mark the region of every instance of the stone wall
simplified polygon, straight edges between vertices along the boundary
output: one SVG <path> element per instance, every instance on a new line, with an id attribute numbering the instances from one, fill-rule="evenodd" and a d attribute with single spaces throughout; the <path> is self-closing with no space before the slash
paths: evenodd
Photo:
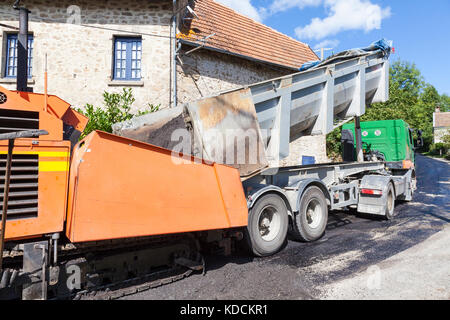
<path id="1" fill-rule="evenodd" d="M 450 135 L 450 128 L 435 128 L 433 129 L 434 133 L 434 143 L 443 143 L 443 137 L 446 135 Z"/>
<path id="2" fill-rule="evenodd" d="M 326 163 L 330 161 L 327 156 L 326 151 L 326 136 L 322 135 L 318 135 L 316 136 L 306 136 L 300 137 L 290 143 L 290 156 L 280 161 L 280 166 L 290 166 L 302 164 L 302 156 L 311 156 L 315 157 L 315 163 Z"/>
<path id="3" fill-rule="evenodd" d="M 201 49 L 192 54 L 188 55 L 182 54 L 180 58 L 183 64 L 178 66 L 178 97 L 181 102 L 190 101 L 213 95 L 215 93 L 232 89 L 237 87 L 251 84 L 293 73 L 290 71 L 282 70 L 259 64 L 240 58 L 204 49 Z M 186 46 L 186 49 L 193 49 Z"/>
<path id="4" fill-rule="evenodd" d="M 103 91 L 120 91 L 124 87 L 132 87 L 136 97 L 135 109 L 143 108 L 149 102 L 157 104 L 167 105 L 169 97 L 169 24 L 172 11 L 171 5 L 169 1 L 110 0 L 84 1 L 64 0 L 60 1 L 42 0 L 28 0 L 21 3 L 31 10 L 29 28 L 34 37 L 33 68 L 33 79 L 29 85 L 37 92 L 43 92 L 45 53 L 48 58 L 48 90 L 50 94 L 55 94 L 77 107 L 81 107 L 88 103 L 101 106 Z M 137 36 L 133 32 L 142 32 L 142 81 L 128 84 L 112 81 L 113 36 L 118 35 Z M 17 26 L 17 12 L 11 8 L 12 1 L 0 5 L 0 23 Z M 5 33 L 11 30 L 0 27 L 2 51 L 2 76 L 4 76 L 5 50 Z M 15 84 L 10 80 L 0 78 L 0 84 L 8 88 L 15 88 Z M 92 27 L 81 26 L 77 23 L 86 24 Z M 4 12 L 11 12 L 7 16 Z"/>

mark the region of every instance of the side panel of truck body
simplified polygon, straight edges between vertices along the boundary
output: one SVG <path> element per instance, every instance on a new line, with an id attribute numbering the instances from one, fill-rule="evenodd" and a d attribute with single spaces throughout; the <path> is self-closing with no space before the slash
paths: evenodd
<path id="1" fill-rule="evenodd" d="M 414 162 L 414 147 L 408 124 L 402 120 L 382 120 L 380 121 L 375 121 L 361 122 L 362 139 L 363 143 L 367 143 L 369 145 L 371 150 L 379 150 L 385 157 L 386 161 L 393 162 L 408 160 Z M 345 124 L 342 130 L 351 130 L 354 137 L 355 135 L 354 124 Z"/>
<path id="2" fill-rule="evenodd" d="M 238 170 L 224 165 L 208 164 L 192 157 L 181 158 L 169 150 L 133 140 L 98 131 L 90 134 L 74 148 L 70 176 L 67 226 L 66 235 L 73 242 L 80 242 L 178 233 L 229 228 L 246 226 L 248 217 L 247 205 Z"/>

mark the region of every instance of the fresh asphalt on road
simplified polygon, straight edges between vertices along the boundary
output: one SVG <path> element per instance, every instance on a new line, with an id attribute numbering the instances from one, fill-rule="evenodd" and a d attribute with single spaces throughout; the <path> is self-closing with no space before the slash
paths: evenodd
<path id="1" fill-rule="evenodd" d="M 304 243 L 289 241 L 287 246 L 279 253 L 269 258 L 255 258 L 243 253 L 231 257 L 215 256 L 205 256 L 207 271 L 205 275 L 195 274 L 184 280 L 130 296 L 123 299 L 338 299 L 425 299 L 429 298 L 450 299 L 450 200 L 450 162 L 419 156 L 417 162 L 418 189 L 411 203 L 397 203 L 395 220 L 390 221 L 358 216 L 351 212 L 337 212 L 330 215 L 326 233 L 322 239 L 313 243 Z"/>

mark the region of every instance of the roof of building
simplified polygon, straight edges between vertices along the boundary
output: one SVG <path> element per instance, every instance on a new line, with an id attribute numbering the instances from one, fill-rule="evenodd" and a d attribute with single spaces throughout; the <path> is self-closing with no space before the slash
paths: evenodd
<path id="1" fill-rule="evenodd" d="M 231 9 L 212 0 L 197 0 L 192 6 L 198 18 L 188 15 L 192 20 L 184 20 L 180 25 L 181 33 L 177 35 L 183 42 L 198 46 L 203 44 L 201 39 L 215 33 L 215 35 L 207 39 L 205 44 L 205 48 L 250 59 L 279 66 L 286 68 L 298 69 L 306 62 L 320 59 L 308 45 L 296 40 L 273 29 L 238 13 Z"/>
<path id="2" fill-rule="evenodd" d="M 442 127 L 446 127 L 450 128 L 450 112 L 438 112 L 434 113 L 434 126 L 435 128 Z"/>

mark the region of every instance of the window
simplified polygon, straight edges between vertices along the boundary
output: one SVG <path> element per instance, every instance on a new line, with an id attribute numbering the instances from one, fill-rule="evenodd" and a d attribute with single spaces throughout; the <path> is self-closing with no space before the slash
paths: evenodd
<path id="1" fill-rule="evenodd" d="M 18 34 L 8 34 L 6 41 L 6 54 L 5 73 L 5 77 L 10 78 L 15 78 L 17 75 L 17 68 L 18 52 L 17 48 L 18 44 Z M 31 78 L 32 74 L 32 64 L 33 42 L 33 36 L 28 34 L 28 78 Z"/>
<path id="2" fill-rule="evenodd" d="M 126 80 L 137 81 L 141 80 L 141 67 L 142 45 L 142 39 L 138 38 L 134 38 L 116 37 L 114 45 L 114 61 L 113 80 Z"/>

